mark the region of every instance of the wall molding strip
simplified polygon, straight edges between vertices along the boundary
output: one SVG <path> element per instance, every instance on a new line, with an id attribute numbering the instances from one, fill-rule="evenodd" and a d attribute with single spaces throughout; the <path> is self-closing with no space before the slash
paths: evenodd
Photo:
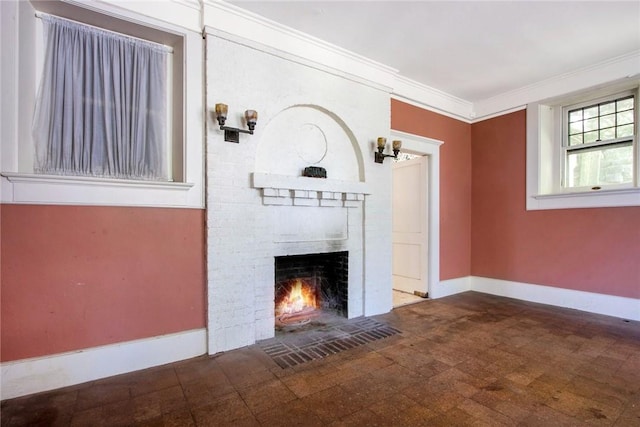
<path id="1" fill-rule="evenodd" d="M 183 360 L 207 354 L 207 334 L 204 328 L 179 333 L 86 349 L 78 351 L 8 362 L 0 364 L 1 386 L 1 399 L 3 400 L 64 387 Z M 640 321 L 640 300 L 636 299 L 490 278 L 473 276 L 442 280 L 430 289 L 430 298 L 437 299 L 468 291 L 473 291 L 538 303 L 573 309 L 630 320 Z"/>
<path id="2" fill-rule="evenodd" d="M 472 122 L 480 121 L 526 107 L 527 104 L 584 90 L 620 80 L 638 78 L 639 72 L 638 65 L 640 61 L 640 51 L 636 51 L 623 55 L 563 74 L 523 87 L 507 92 L 491 98 L 474 102 Z"/>
<path id="3" fill-rule="evenodd" d="M 471 276 L 471 290 L 479 292 L 561 307 L 568 308 L 630 320 L 640 321 L 640 299 L 629 298 L 582 291 L 503 280 L 475 276 Z"/>
<path id="4" fill-rule="evenodd" d="M 97 347 L 71 352 L 7 362 L 0 364 L 1 388 L 1 399 L 3 400 L 55 389 L 166 364 L 206 354 L 206 329 L 202 328 L 178 333 Z"/>
<path id="5" fill-rule="evenodd" d="M 441 281 L 434 286 L 429 289 L 429 297 L 435 299 L 441 298 L 472 290 L 471 289 L 471 276 L 467 276 L 465 277 L 455 278 Z"/>
<path id="6" fill-rule="evenodd" d="M 531 302 L 544 304 L 610 316 L 628 320 L 640 321 L 640 299 L 616 296 L 527 283 L 475 276 L 469 276 L 460 278 L 441 281 L 430 293 L 431 298 L 439 298 L 467 291 L 473 291 Z"/>

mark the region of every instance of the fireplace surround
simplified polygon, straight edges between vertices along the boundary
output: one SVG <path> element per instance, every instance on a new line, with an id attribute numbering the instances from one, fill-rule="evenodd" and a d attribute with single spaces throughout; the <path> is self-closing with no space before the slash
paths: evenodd
<path id="1" fill-rule="evenodd" d="M 376 137 L 389 133 L 389 88 L 296 58 L 269 47 L 245 43 L 244 39 L 207 28 L 207 119 L 207 249 L 208 341 L 210 354 L 245 346 L 275 336 L 275 258 L 341 252 L 348 252 L 345 293 L 342 311 L 348 319 L 388 312 L 391 308 L 391 208 L 390 203 L 391 169 L 389 164 L 377 164 L 372 161 Z M 241 136 L 238 144 L 225 143 L 215 120 L 214 105 L 221 99 L 239 111 L 250 108 L 261 112 L 260 124 L 251 137 Z M 307 167 L 324 168 L 327 178 L 302 176 Z M 241 117 L 227 117 L 230 127 L 241 123 Z M 219 59 L 229 55 L 234 55 L 233 65 Z"/>

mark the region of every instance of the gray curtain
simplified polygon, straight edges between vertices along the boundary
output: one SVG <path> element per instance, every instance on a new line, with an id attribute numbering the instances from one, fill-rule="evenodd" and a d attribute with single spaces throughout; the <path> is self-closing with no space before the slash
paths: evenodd
<path id="1" fill-rule="evenodd" d="M 46 53 L 43 72 L 36 103 L 33 131 L 36 148 L 35 173 L 157 180 L 166 180 L 167 73 L 166 69 L 168 50 L 164 46 L 128 37 L 52 16 L 43 14 Z"/>

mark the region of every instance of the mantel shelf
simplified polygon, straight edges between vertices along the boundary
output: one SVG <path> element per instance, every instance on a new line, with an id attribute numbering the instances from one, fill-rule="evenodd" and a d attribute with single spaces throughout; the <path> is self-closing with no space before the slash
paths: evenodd
<path id="1" fill-rule="evenodd" d="M 309 191 L 349 193 L 356 194 L 371 194 L 369 187 L 365 182 L 349 181 L 321 178 L 316 178 L 297 176 L 282 175 L 257 172 L 253 174 L 253 180 L 252 184 L 253 188 L 262 189 L 266 188 Z"/>
<path id="2" fill-rule="evenodd" d="M 371 194 L 366 183 L 355 181 L 347 181 L 330 179 L 260 173 L 255 172 L 252 177 L 252 187 L 261 190 L 263 204 L 270 205 L 289 206 L 287 205 L 300 206 L 343 207 L 350 208 L 359 207 L 366 194 Z"/>

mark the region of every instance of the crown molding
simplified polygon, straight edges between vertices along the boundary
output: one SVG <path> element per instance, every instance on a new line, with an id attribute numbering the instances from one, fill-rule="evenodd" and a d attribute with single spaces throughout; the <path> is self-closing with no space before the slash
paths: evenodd
<path id="1" fill-rule="evenodd" d="M 114 15 L 118 17 L 124 17 L 135 22 L 139 21 L 139 17 L 151 18 L 158 21 L 158 27 L 164 27 L 167 23 L 172 27 L 185 29 L 197 32 L 201 30 L 200 20 L 201 12 L 200 0 L 171 0 L 163 2 L 162 7 L 149 7 L 149 2 L 139 1 L 103 0 L 60 0 L 60 3 L 75 5 L 80 7 Z M 49 4 L 55 4 L 52 0 Z"/>
<path id="2" fill-rule="evenodd" d="M 458 98 L 439 90 L 399 75 L 397 75 L 393 91 L 394 97 L 404 102 L 408 102 L 419 107 L 452 117 L 456 119 L 468 122 L 473 119 L 473 105 L 471 102 Z"/>
<path id="3" fill-rule="evenodd" d="M 241 8 L 219 0 L 203 0 L 203 26 L 213 28 L 217 30 L 270 48 L 279 50 L 291 55 L 329 67 L 374 83 L 378 85 L 391 88 L 395 80 L 398 70 L 349 51 L 345 49 L 260 16 Z"/>
<path id="4" fill-rule="evenodd" d="M 491 119 L 497 117 L 513 113 L 522 110 L 526 110 L 527 105 L 520 105 L 515 107 L 504 110 L 499 111 L 479 117 L 469 121 L 472 124 Z"/>
<path id="5" fill-rule="evenodd" d="M 399 75 L 398 70 L 281 24 L 220 0 L 203 0 L 203 22 L 205 33 L 211 34 L 241 43 L 254 42 L 253 47 L 275 54 L 280 51 L 280 55 L 289 59 L 298 58 L 301 63 L 316 63 L 320 69 L 334 69 L 346 76 L 353 76 L 372 83 L 376 86 L 388 88 L 396 98 L 423 108 L 467 122 L 472 119 L 472 103 Z"/>
<path id="6" fill-rule="evenodd" d="M 474 103 L 458 98 L 403 77 L 398 75 L 392 97 L 404 102 L 469 123 L 474 123 L 517 111 L 525 109 L 527 104 L 553 98 L 615 82 L 631 81 L 640 77 L 640 51 L 636 51 L 560 75 L 480 101 Z"/>
<path id="7" fill-rule="evenodd" d="M 170 0 L 174 3 L 176 3 L 189 8 L 196 10 L 200 12 L 202 8 L 201 1 L 199 0 Z"/>
<path id="8" fill-rule="evenodd" d="M 479 121 L 526 107 L 527 104 L 595 87 L 612 82 L 637 78 L 640 73 L 640 51 L 636 51 L 607 60 L 567 73 L 560 75 L 484 100 L 474 103 L 474 113 L 473 122 Z"/>
<path id="9" fill-rule="evenodd" d="M 204 9 L 203 18 L 205 31 L 238 42 L 239 38 L 256 43 L 254 46 L 272 53 L 276 50 L 283 52 L 290 59 L 296 57 L 305 62 L 309 61 L 319 64 L 323 69 L 331 68 L 347 75 L 355 76 L 380 86 L 389 88 L 394 96 L 406 102 L 464 121 L 469 121 L 473 110 L 472 103 L 399 75 L 398 70 L 319 39 L 225 2 L 216 0 L 205 0 L 203 4 Z"/>
<path id="10" fill-rule="evenodd" d="M 323 72 L 344 78 L 360 84 L 366 85 L 375 89 L 390 93 L 392 89 L 386 85 L 363 77 L 352 70 L 338 69 L 310 59 L 303 58 L 295 54 L 292 54 L 287 51 L 244 38 L 244 37 L 229 33 L 210 26 L 205 26 L 203 30 L 203 35 L 216 37 L 252 49 L 295 63 L 319 70 Z"/>
<path id="11" fill-rule="evenodd" d="M 636 51 L 554 77 L 486 99 L 474 102 L 468 101 L 402 76 L 397 69 L 375 61 L 276 22 L 221 0 L 170 0 L 173 5 L 184 10 L 198 11 L 201 18 L 201 27 L 210 32 L 220 34 L 227 33 L 229 39 L 244 39 L 246 44 L 260 49 L 267 48 L 270 52 L 280 51 L 290 59 L 297 57 L 305 64 L 316 63 L 321 69 L 335 70 L 342 75 L 355 77 L 359 80 L 372 83 L 374 87 L 388 88 L 395 99 L 468 123 L 473 123 L 526 108 L 527 104 L 602 85 L 610 82 L 638 77 L 640 73 L 640 51 Z M 102 0 L 102 2 L 116 4 L 114 0 Z"/>

